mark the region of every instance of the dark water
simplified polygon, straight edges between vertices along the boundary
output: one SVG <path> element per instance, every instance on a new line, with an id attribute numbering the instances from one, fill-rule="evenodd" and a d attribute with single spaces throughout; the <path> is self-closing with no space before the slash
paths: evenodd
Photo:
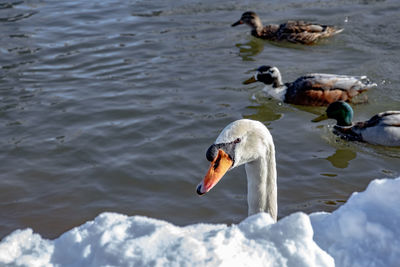
<path id="1" fill-rule="evenodd" d="M 355 120 L 367 119 L 377 112 L 400 108 L 400 36 L 400 1 L 262 1 L 95 1 L 20 1 L 0 3 L 0 130 L 0 237 L 5 236 L 14 229 L 30 227 L 45 237 L 53 238 L 107 210 L 132 215 L 144 215 L 167 220 L 179 225 L 201 222 L 237 223 L 247 215 L 245 168 L 234 169 L 205 197 L 198 197 L 194 189 L 209 167 L 204 153 L 226 124 L 240 118 L 251 118 L 265 122 L 273 135 L 277 151 L 279 208 L 280 218 L 298 210 L 306 212 L 334 210 L 355 191 L 363 191 L 371 179 L 400 176 L 400 150 L 340 141 L 331 133 L 330 122 L 313 124 L 309 121 L 324 109 L 290 106 L 263 96 L 261 83 L 250 86 L 240 84 L 261 64 L 276 65 L 281 69 L 284 81 L 290 81 L 307 72 L 367 75 L 380 86 L 369 93 L 369 104 L 355 106 Z M 290 19 L 301 19 L 336 25 L 346 28 L 343 33 L 328 41 L 308 47 L 272 43 L 254 39 L 246 26 L 230 28 L 245 10 L 257 10 L 264 23 L 280 22 Z"/>

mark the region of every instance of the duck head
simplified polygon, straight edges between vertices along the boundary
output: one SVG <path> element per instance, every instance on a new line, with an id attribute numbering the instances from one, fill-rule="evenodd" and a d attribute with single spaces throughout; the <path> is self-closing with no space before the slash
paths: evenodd
<path id="1" fill-rule="evenodd" d="M 267 85 L 273 85 L 273 87 L 278 87 L 282 85 L 281 79 L 281 75 L 279 69 L 276 67 L 266 66 L 262 66 L 258 68 L 256 73 L 250 78 L 243 82 L 243 84 L 248 84 L 253 83 L 258 81 L 263 83 Z"/>
<path id="2" fill-rule="evenodd" d="M 325 113 L 318 117 L 312 120 L 312 122 L 317 122 L 330 118 L 330 119 L 334 119 L 338 122 L 336 124 L 339 126 L 351 126 L 352 124 L 353 114 L 353 110 L 349 104 L 343 101 L 338 101 L 331 103 L 328 107 Z"/>
<path id="3" fill-rule="evenodd" d="M 239 20 L 231 25 L 233 27 L 234 27 L 241 24 L 246 24 L 252 28 L 253 29 L 263 28 L 262 23 L 260 19 L 256 13 L 251 11 L 246 11 L 248 12 L 243 13 L 240 19 L 241 20 Z"/>

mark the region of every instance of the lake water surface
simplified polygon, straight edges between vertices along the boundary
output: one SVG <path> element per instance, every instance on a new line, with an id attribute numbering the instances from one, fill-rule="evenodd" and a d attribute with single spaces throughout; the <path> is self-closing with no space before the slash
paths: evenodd
<path id="1" fill-rule="evenodd" d="M 284 81 L 291 81 L 303 74 L 313 72 L 359 75 L 368 75 L 379 87 L 368 92 L 369 103 L 354 107 L 355 120 L 364 120 L 381 111 L 400 109 L 400 2 L 396 0 L 380 1 L 309 1 L 305 0 L 265 1 L 160 1 L 45 1 L 4 2 L 0 4 L 0 218 L 0 238 L 19 228 L 32 228 L 44 237 L 53 238 L 105 211 L 113 211 L 131 215 L 143 215 L 166 220 L 179 225 L 201 222 L 214 223 L 237 223 L 247 216 L 246 183 L 244 167 L 233 170 L 206 196 L 200 198 L 194 191 L 209 167 L 204 153 L 223 128 L 231 121 L 242 118 L 256 119 L 267 125 L 273 136 L 277 153 L 279 218 L 294 212 L 332 211 L 347 200 L 352 192 L 364 190 L 370 180 L 400 175 L 400 149 L 340 141 L 331 132 L 332 120 L 316 124 L 309 122 L 325 108 L 309 108 L 283 104 L 262 94 L 262 84 L 242 85 L 259 65 L 274 65 L 280 68 Z M 230 27 L 246 9 L 257 11 L 264 23 L 284 22 L 289 19 L 299 19 L 337 25 L 346 29 L 340 35 L 314 46 L 299 46 L 273 43 L 252 38 L 246 26 Z"/>

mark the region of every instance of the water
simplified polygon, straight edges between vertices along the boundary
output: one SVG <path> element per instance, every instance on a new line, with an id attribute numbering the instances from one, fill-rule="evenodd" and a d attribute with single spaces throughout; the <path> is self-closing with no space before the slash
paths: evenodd
<path id="1" fill-rule="evenodd" d="M 364 120 L 381 111 L 400 108 L 400 77 L 398 72 L 400 59 L 400 23 L 398 19 L 400 8 L 398 1 L 281 1 L 272 3 L 255 1 L 118 1 L 17 1 L 0 3 L 0 121 L 1 125 L 0 208 L 0 237 L 16 229 L 30 227 L 45 237 L 53 238 L 107 210 L 132 215 L 144 215 L 162 219 L 181 225 L 199 222 L 220 223 L 236 223 L 245 218 L 247 212 L 245 171 L 243 167 L 232 171 L 206 196 L 198 197 L 194 190 L 209 167 L 204 152 L 229 122 L 241 118 L 257 119 L 266 124 L 274 137 L 277 153 L 279 218 L 294 212 L 332 211 L 345 202 L 352 192 L 364 190 L 369 181 L 376 178 L 400 176 L 400 150 L 338 140 L 331 132 L 332 121 L 315 124 L 310 122 L 323 108 L 300 107 L 281 103 L 262 95 L 262 84 L 242 85 L 258 66 L 265 64 L 279 66 L 285 81 L 291 81 L 304 73 L 319 72 L 368 76 L 380 86 L 368 93 L 370 103 L 354 107 L 356 120 Z M 230 27 L 245 10 L 257 10 L 264 23 L 280 22 L 290 19 L 303 19 L 345 27 L 345 32 L 330 40 L 308 47 L 274 43 L 254 39 L 246 26 Z"/>

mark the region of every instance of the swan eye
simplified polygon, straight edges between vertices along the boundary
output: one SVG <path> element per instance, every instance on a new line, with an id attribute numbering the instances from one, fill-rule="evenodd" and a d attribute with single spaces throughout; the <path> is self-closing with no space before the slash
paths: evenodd
<path id="1" fill-rule="evenodd" d="M 238 139 L 234 140 L 235 145 L 236 144 L 241 142 L 241 139 L 240 138 L 236 138 Z"/>

